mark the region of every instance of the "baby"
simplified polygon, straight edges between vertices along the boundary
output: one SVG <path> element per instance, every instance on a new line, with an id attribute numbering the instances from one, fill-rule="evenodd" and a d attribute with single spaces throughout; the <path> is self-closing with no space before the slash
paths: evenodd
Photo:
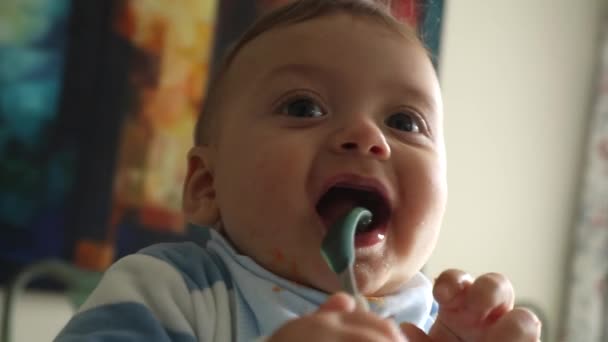
<path id="1" fill-rule="evenodd" d="M 435 247 L 447 198 L 442 99 L 437 77 L 424 46 L 410 28 L 394 19 L 383 6 L 364 0 L 300 0 L 265 15 L 238 42 L 212 83 L 195 135 L 195 144 L 188 156 L 189 169 L 183 192 L 183 211 L 201 240 L 184 243 L 155 245 L 112 265 L 93 294 L 55 340 L 60 341 L 444 341 L 538 341 L 541 324 L 531 312 L 513 308 L 514 296 L 510 283 L 499 274 L 486 274 L 474 280 L 461 271 L 447 270 L 432 283 L 419 272 Z M 357 205 L 370 209 L 374 217 L 370 225 L 355 235 L 357 285 L 370 304 L 369 312 L 356 306 L 353 298 L 343 293 L 337 277 L 326 264 L 320 253 L 321 243 L 331 225 Z"/>

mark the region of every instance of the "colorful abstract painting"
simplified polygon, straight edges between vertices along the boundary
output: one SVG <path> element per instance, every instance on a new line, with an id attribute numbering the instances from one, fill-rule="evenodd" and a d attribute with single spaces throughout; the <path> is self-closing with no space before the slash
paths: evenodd
<path id="1" fill-rule="evenodd" d="M 74 171 L 74 159 L 77 152 L 75 148 L 57 146 L 55 125 L 60 116 L 58 109 L 62 88 L 66 52 L 68 19 L 71 0 L 3 0 L 0 4 L 0 249 L 0 261 L 3 269 L 0 279 L 5 278 L 8 270 L 41 258 L 63 256 L 65 252 L 65 229 L 67 199 L 71 191 Z"/>
<path id="2" fill-rule="evenodd" d="M 119 99 L 122 116 L 111 200 L 111 209 L 104 236 L 93 239 L 82 238 L 76 242 L 75 258 L 78 265 L 94 269 L 103 269 L 120 256 L 131 253 L 153 242 L 180 239 L 184 234 L 184 223 L 181 213 L 181 192 L 186 170 L 186 155 L 192 144 L 193 128 L 202 104 L 210 63 L 216 13 L 216 2 L 208 0 L 186 0 L 177 2 L 170 0 L 147 1 L 143 0 L 121 1 L 115 10 L 117 14 L 113 21 L 113 29 L 130 53 L 124 61 L 127 65 L 127 76 L 124 94 Z"/>

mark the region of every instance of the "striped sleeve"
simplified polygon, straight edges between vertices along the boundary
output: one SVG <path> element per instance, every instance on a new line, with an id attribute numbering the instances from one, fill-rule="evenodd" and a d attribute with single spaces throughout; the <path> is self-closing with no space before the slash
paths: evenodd
<path id="1" fill-rule="evenodd" d="M 88 341 L 148 341 L 152 342 L 171 341 L 187 342 L 196 341 L 216 341 L 231 337 L 230 325 L 226 326 L 224 322 L 230 322 L 228 291 L 222 277 L 217 276 L 211 281 L 206 278 L 208 274 L 216 274 L 217 266 L 209 256 L 205 256 L 201 249 L 193 245 L 183 249 L 162 247 L 155 247 L 121 259 L 108 270 L 98 286 L 88 299 L 55 340 L 59 342 Z M 202 269 L 191 269 L 197 267 Z"/>

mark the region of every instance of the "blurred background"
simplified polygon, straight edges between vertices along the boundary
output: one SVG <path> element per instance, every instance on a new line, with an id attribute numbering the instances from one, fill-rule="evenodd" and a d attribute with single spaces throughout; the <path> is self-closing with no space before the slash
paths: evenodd
<path id="1" fill-rule="evenodd" d="M 258 14 L 286 1 L 254 0 L 1 0 L 0 5 L 0 292 L 4 297 L 0 302 L 12 319 L 8 325 L 12 341 L 51 341 L 74 311 L 74 301 L 65 282 L 75 280 L 85 294 L 90 286 L 82 283 L 85 278 L 93 282 L 115 259 L 155 242 L 187 239 L 190 233 L 179 212 L 186 153 L 191 143 L 193 126 L 204 98 L 206 82 L 227 47 Z M 450 197 L 440 242 L 425 271 L 432 277 L 446 268 L 462 268 L 476 275 L 488 272 L 504 272 L 513 282 L 519 302 L 540 314 L 546 330 L 542 341 L 608 341 L 608 37 L 605 31 L 605 0 L 474 1 L 392 0 L 394 13 L 417 27 L 433 55 L 444 92 Z M 49 259 L 60 261 L 47 268 Z M 27 285 L 27 291 L 13 289 Z"/>

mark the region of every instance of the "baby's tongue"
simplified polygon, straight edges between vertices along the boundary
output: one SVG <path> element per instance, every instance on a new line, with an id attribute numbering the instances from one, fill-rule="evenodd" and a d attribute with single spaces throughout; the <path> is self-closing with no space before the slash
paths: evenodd
<path id="1" fill-rule="evenodd" d="M 319 208 L 319 213 L 321 216 L 328 229 L 332 227 L 335 223 L 341 219 L 354 208 L 357 206 L 357 202 L 354 199 L 346 197 L 342 197 L 329 201 Z"/>

